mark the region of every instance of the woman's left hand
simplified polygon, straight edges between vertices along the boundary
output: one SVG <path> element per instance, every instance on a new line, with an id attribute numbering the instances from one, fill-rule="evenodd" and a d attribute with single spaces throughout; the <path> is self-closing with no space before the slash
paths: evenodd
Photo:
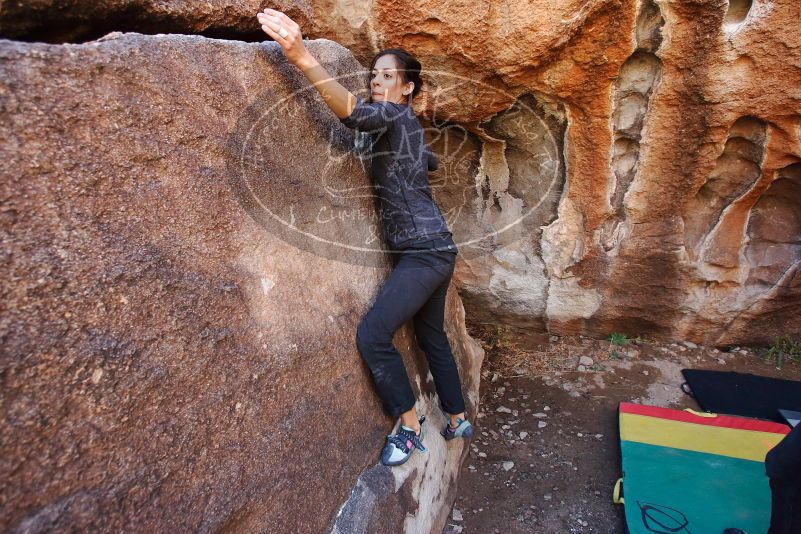
<path id="1" fill-rule="evenodd" d="M 273 9 L 267 8 L 257 14 L 257 18 L 263 30 L 276 42 L 280 45 L 288 60 L 297 65 L 309 54 L 304 45 L 299 25 L 289 17 L 283 13 Z"/>

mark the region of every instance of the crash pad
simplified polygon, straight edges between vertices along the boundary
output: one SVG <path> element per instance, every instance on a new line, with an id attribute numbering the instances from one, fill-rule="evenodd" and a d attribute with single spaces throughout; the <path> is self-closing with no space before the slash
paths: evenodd
<path id="1" fill-rule="evenodd" d="M 779 412 L 779 409 L 801 411 L 801 381 L 787 380 L 739 372 L 710 370 L 682 369 L 686 382 L 681 388 L 687 393 L 693 396 L 703 410 L 715 413 L 770 420 L 783 423 L 784 419 Z"/>
<path id="2" fill-rule="evenodd" d="M 764 466 L 765 455 L 790 431 L 788 426 L 768 421 L 664 408 L 623 402 L 619 406 L 619 424 L 622 461 L 622 498 L 628 530 L 632 534 L 675 533 L 719 533 L 728 528 L 738 528 L 750 533 L 765 533 L 769 527 L 771 502 L 770 490 Z"/>

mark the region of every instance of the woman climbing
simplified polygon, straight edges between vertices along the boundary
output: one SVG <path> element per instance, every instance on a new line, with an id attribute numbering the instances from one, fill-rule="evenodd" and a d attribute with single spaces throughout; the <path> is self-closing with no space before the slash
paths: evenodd
<path id="1" fill-rule="evenodd" d="M 369 99 L 365 100 L 352 94 L 334 79 L 305 48 L 299 26 L 282 12 L 268 8 L 256 16 L 266 34 L 279 44 L 288 60 L 299 67 L 323 97 L 326 103 L 345 126 L 373 134 L 371 175 L 381 201 L 381 214 L 386 239 L 393 258 L 394 268 L 374 303 L 357 328 L 356 339 L 358 350 L 369 367 L 385 412 L 401 421 L 396 432 L 389 435 L 381 454 L 383 465 L 398 465 L 407 461 L 416 448 L 425 453 L 423 426 L 425 416 L 418 418 L 415 406 L 416 401 L 401 355 L 392 343 L 394 332 L 412 318 L 416 339 L 426 355 L 443 411 L 450 417 L 441 433 L 446 440 L 472 437 L 472 424 L 467 420 L 458 371 L 444 328 L 444 314 L 447 290 L 454 270 L 458 249 L 429 188 L 428 171 L 438 169 L 438 160 L 425 143 L 422 128 L 412 108 L 412 100 L 421 90 L 420 63 L 404 49 L 384 49 L 374 57 L 370 66 Z"/>

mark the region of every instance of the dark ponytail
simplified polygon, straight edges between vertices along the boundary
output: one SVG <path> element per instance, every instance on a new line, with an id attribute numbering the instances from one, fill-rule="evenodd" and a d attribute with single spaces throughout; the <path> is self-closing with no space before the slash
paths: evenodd
<path id="1" fill-rule="evenodd" d="M 385 55 L 390 54 L 395 58 L 396 67 L 400 73 L 404 85 L 410 82 L 414 82 L 414 88 L 411 94 L 407 96 L 410 107 L 413 100 L 419 93 L 422 87 L 421 68 L 420 62 L 411 54 L 407 51 L 401 48 L 390 48 L 382 50 L 376 54 L 372 60 L 368 73 L 368 81 L 378 59 Z"/>

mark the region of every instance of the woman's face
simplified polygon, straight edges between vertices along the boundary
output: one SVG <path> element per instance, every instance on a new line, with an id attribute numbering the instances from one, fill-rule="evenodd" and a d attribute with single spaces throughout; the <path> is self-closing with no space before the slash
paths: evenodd
<path id="1" fill-rule="evenodd" d="M 411 94 L 414 84 L 412 81 L 404 85 L 401 74 L 396 68 L 395 59 L 392 54 L 386 54 L 378 58 L 370 77 L 370 82 L 371 98 L 373 102 L 387 101 L 402 104 L 408 104 L 408 98 L 405 94 Z"/>

